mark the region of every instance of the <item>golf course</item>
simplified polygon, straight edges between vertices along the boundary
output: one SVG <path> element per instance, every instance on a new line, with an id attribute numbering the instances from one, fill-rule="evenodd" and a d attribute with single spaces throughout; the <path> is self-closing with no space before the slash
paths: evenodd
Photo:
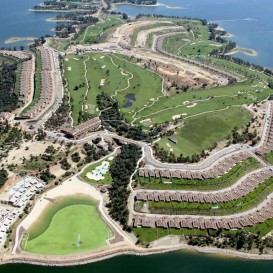
<path id="1" fill-rule="evenodd" d="M 55 205 L 51 203 L 43 214 L 42 214 L 28 231 L 21 244 L 22 249 L 29 252 L 56 255 L 76 253 L 96 249 L 106 245 L 106 240 L 111 237 L 111 232 L 98 213 L 96 207 L 96 202 L 91 200 L 84 196 L 76 196 L 74 197 L 68 197 L 60 199 Z"/>
<path id="2" fill-rule="evenodd" d="M 227 139 L 234 127 L 240 128 L 246 125 L 252 119 L 252 114 L 248 111 L 240 107 L 232 107 L 225 110 L 219 111 L 218 110 L 217 115 L 214 113 L 207 113 L 195 116 L 190 118 L 185 121 L 185 125 L 179 130 L 176 131 L 174 135 L 175 139 L 178 141 L 175 145 L 173 142 L 169 141 L 167 137 L 164 137 L 158 142 L 159 146 L 164 148 L 164 149 L 173 151 L 176 155 L 180 155 L 182 150 L 184 155 L 190 155 L 195 153 L 197 154 L 201 153 L 202 149 L 208 149 L 216 142 L 222 140 Z"/>

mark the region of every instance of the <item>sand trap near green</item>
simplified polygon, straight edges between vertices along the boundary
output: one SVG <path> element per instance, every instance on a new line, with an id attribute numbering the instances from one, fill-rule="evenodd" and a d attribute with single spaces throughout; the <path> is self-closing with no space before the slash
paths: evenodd
<path id="1" fill-rule="evenodd" d="M 37 237 L 37 229 L 29 232 L 29 238 L 22 248 L 26 251 L 36 253 L 49 254 L 53 254 L 57 255 L 74 253 L 86 251 L 98 248 L 106 245 L 106 241 L 111 235 L 111 231 L 100 217 L 96 209 L 96 205 L 82 204 L 74 204 L 62 208 L 55 213 L 51 219 L 39 219 L 38 224 L 43 223 L 45 226 L 49 220 L 50 222 L 46 230 L 40 229 L 40 231 L 44 231 Z M 32 235 L 36 236 L 34 239 Z"/>

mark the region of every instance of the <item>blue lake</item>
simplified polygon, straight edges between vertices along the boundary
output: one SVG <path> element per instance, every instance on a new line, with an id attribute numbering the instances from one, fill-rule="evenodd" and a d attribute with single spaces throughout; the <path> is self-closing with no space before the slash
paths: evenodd
<path id="1" fill-rule="evenodd" d="M 265 66 L 273 68 L 273 22 L 272 18 L 273 10 L 273 4 L 272 0 L 195 0 L 160 0 L 159 3 L 171 6 L 169 7 L 164 6 L 152 7 L 140 7 L 124 4 L 117 6 L 117 11 L 124 12 L 131 16 L 135 16 L 140 13 L 147 14 L 162 14 L 172 16 L 187 16 L 207 19 L 209 21 L 215 21 L 229 32 L 235 36 L 231 39 L 237 42 L 239 46 L 256 50 L 258 52 L 258 56 L 254 57 L 241 54 L 235 55 L 244 59 Z M 169 8 L 171 7 L 179 7 L 177 8 Z"/>
<path id="2" fill-rule="evenodd" d="M 46 19 L 56 16 L 56 13 L 35 13 L 28 10 L 37 4 L 41 3 L 41 0 L 0 0 L 1 7 L 0 8 L 0 47 L 10 47 L 23 45 L 27 46 L 29 42 L 20 42 L 12 44 L 6 44 L 4 43 L 8 38 L 13 37 L 40 37 L 46 34 L 55 34 L 50 30 L 55 27 L 55 23 L 46 21 Z"/>

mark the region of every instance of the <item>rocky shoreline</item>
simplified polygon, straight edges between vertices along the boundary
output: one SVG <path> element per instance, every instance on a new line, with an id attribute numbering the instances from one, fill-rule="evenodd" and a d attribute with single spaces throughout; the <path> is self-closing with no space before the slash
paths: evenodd
<path id="1" fill-rule="evenodd" d="M 273 255 L 268 255 L 264 254 L 262 255 L 249 253 L 245 253 L 234 250 L 226 249 L 222 249 L 210 247 L 201 247 L 191 246 L 184 244 L 175 246 L 163 248 L 143 248 L 139 247 L 133 248 L 128 247 L 122 248 L 118 248 L 113 250 L 107 251 L 107 250 L 100 253 L 86 253 L 86 257 L 84 253 L 78 255 L 54 256 L 53 255 L 49 256 L 33 254 L 29 253 L 24 253 L 17 255 L 10 255 L 4 256 L 0 261 L 0 265 L 17 263 L 18 264 L 29 264 L 43 266 L 54 266 L 58 267 L 83 265 L 98 262 L 118 256 L 122 255 L 145 256 L 165 253 L 183 250 L 188 251 L 194 251 L 198 253 L 209 254 L 228 257 L 245 259 L 258 260 L 273 260 Z"/>

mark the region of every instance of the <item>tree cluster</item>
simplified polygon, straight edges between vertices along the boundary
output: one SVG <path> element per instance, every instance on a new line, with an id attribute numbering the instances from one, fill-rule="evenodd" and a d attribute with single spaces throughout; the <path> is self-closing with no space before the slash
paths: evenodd
<path id="1" fill-rule="evenodd" d="M 100 117 L 102 121 L 102 124 L 109 129 L 113 129 L 120 135 L 136 140 L 148 141 L 151 139 L 150 138 L 149 134 L 145 133 L 142 127 L 140 126 L 131 126 L 127 124 L 119 110 L 119 103 L 114 100 L 107 94 L 103 92 L 98 95 L 96 99 L 99 110 L 101 110 L 101 115 Z"/>
<path id="2" fill-rule="evenodd" d="M 16 78 L 17 63 L 9 64 L 8 64 L 4 62 L 1 63 L 0 64 L 0 112 L 10 112 L 16 109 L 18 104 L 18 95 L 14 93 Z"/>
<path id="3" fill-rule="evenodd" d="M 7 180 L 8 178 L 8 172 L 4 169 L 0 169 L 0 188 L 2 188 Z"/>
<path id="4" fill-rule="evenodd" d="M 115 159 L 112 164 L 110 168 L 110 172 L 112 179 L 112 183 L 109 193 L 110 201 L 108 205 L 109 209 L 110 216 L 115 220 L 121 223 L 124 229 L 128 229 L 128 217 L 129 213 L 127 203 L 129 195 L 128 186 L 131 176 L 135 170 L 138 161 L 141 156 L 141 148 L 138 146 L 133 144 L 129 144 L 121 147 L 121 152 Z"/>
<path id="5" fill-rule="evenodd" d="M 250 232 L 243 230 L 235 232 L 228 232 L 222 233 L 222 229 L 217 231 L 209 232 L 207 236 L 190 236 L 186 239 L 188 239 L 188 244 L 191 245 L 204 247 L 205 246 L 212 246 L 217 247 L 222 249 L 229 248 L 245 251 L 250 251 L 253 249 L 258 249 L 259 253 L 262 254 L 265 248 L 273 248 L 273 237 L 269 236 L 264 238 L 260 238 L 259 234 L 254 234 Z"/>

